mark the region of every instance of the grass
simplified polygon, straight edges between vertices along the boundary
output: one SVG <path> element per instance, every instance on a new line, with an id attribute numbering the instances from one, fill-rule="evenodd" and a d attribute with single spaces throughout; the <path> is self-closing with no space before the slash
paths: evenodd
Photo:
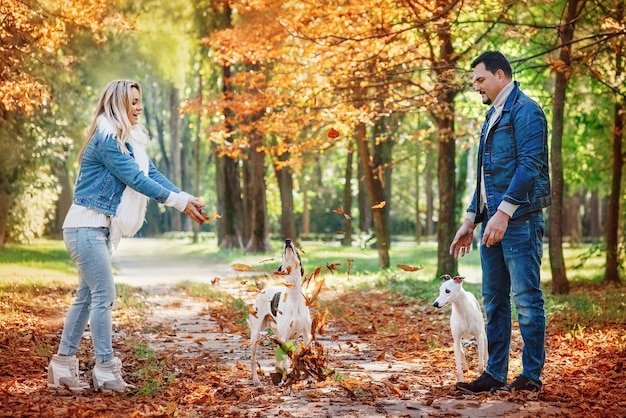
<path id="1" fill-rule="evenodd" d="M 300 245 L 304 265 L 310 272 L 319 266 L 329 287 L 364 290 L 376 287 L 386 289 L 413 300 L 432 301 L 438 293 L 439 281 L 435 279 L 437 264 L 437 248 L 434 242 L 413 243 L 404 241 L 393 244 L 390 251 L 391 268 L 378 269 L 378 256 L 376 250 L 308 242 Z M 569 295 L 551 295 L 549 259 L 545 250 L 542 272 L 546 309 L 549 317 L 558 312 L 567 327 L 579 322 L 582 326 L 609 321 L 626 322 L 624 287 L 607 287 L 601 283 L 603 276 L 604 253 L 591 246 L 581 246 L 576 248 L 566 247 L 564 251 L 568 277 L 572 290 Z M 0 305 L 5 305 L 0 318 L 11 311 L 10 299 L 31 297 L 61 291 L 70 297 L 77 281 L 76 269 L 62 241 L 41 238 L 30 245 L 7 245 L 0 253 Z M 214 239 L 202 239 L 196 244 L 190 244 L 187 236 L 174 237 L 151 242 L 173 258 L 201 259 L 208 264 L 215 263 L 227 264 L 242 263 L 249 265 L 261 274 L 275 271 L 280 261 L 281 242 L 273 242 L 273 254 L 245 254 L 232 250 L 220 250 Z M 248 309 L 242 301 L 215 290 L 209 285 L 189 282 L 180 284 L 189 295 L 220 301 L 231 309 L 244 312 Z M 459 272 L 468 278 L 465 288 L 480 296 L 480 263 L 478 251 L 474 251 L 459 260 Z M 140 311 L 145 308 L 142 298 L 129 286 L 117 285 L 120 306 L 133 310 Z M 397 268 L 398 264 L 424 267 L 417 272 L 407 272 Z"/>
<path id="2" fill-rule="evenodd" d="M 137 394 L 141 395 L 150 396 L 154 395 L 163 385 L 166 382 L 172 382 L 175 378 L 174 374 L 165 372 L 166 361 L 158 358 L 155 352 L 146 345 L 138 343 L 132 346 L 134 355 L 142 365 L 134 374 L 138 381 L 142 382 L 142 386 L 137 389 Z"/>

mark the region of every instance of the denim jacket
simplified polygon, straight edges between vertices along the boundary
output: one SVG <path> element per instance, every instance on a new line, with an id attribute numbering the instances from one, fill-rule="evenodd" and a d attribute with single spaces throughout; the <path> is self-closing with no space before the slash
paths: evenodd
<path id="1" fill-rule="evenodd" d="M 546 118 L 540 106 L 519 89 L 519 83 L 515 81 L 515 86 L 506 101 L 499 118 L 485 137 L 489 119 L 494 110 L 493 106 L 488 111 L 481 131 L 480 144 L 478 155 L 478 173 L 477 186 L 471 203 L 467 211 L 476 214 L 475 220 L 476 224 L 494 215 L 503 200 L 518 206 L 511 219 L 517 218 L 528 213 L 550 206 L 551 198 L 548 159 L 547 124 Z M 481 165 L 484 170 L 484 178 L 487 200 L 487 213 L 479 213 L 476 209 L 481 207 L 480 196 L 480 182 L 484 180 L 480 174 Z"/>
<path id="2" fill-rule="evenodd" d="M 147 177 L 140 169 L 134 158 L 131 145 L 127 143 L 126 147 L 131 153 L 127 154 L 121 152 L 111 126 L 105 126 L 101 124 L 87 146 L 83 157 L 75 187 L 73 202 L 77 204 L 107 215 L 114 216 L 120 203 L 125 187 L 128 186 L 145 195 L 156 200 L 160 203 L 165 203 L 171 192 L 181 192 L 162 173 L 157 170 L 152 161 L 149 162 L 149 171 Z"/>

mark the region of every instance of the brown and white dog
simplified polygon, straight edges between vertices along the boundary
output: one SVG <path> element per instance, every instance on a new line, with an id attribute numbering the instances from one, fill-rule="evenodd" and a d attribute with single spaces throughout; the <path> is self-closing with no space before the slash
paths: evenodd
<path id="1" fill-rule="evenodd" d="M 273 286 L 263 290 L 256 299 L 248 319 L 248 323 L 250 327 L 250 338 L 252 349 L 251 361 L 252 383 L 256 385 L 260 383 L 257 373 L 257 350 L 261 332 L 269 327 L 279 340 L 283 342 L 292 341 L 302 337 L 305 345 L 311 341 L 311 328 L 312 322 L 309 308 L 302 292 L 302 280 L 304 272 L 299 254 L 291 239 L 285 239 L 282 257 L 282 263 L 278 270 L 285 279 L 285 286 Z M 283 362 L 287 362 L 286 355 Z"/>

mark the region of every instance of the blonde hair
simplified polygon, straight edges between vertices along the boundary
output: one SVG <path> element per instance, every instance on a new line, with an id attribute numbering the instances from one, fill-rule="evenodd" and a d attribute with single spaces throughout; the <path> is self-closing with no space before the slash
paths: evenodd
<path id="1" fill-rule="evenodd" d="M 114 129 L 119 148 L 122 153 L 128 153 L 125 143 L 129 140 L 131 133 L 132 125 L 128 117 L 128 113 L 132 107 L 131 98 L 131 92 L 133 88 L 137 88 L 141 97 L 142 91 L 141 86 L 136 82 L 129 80 L 114 80 L 108 84 L 101 94 L 95 110 L 93 119 L 87 131 L 85 141 L 79 153 L 79 162 L 81 162 L 85 151 L 89 143 L 94 136 L 98 128 L 98 118 L 101 116 L 105 117 Z M 142 125 L 142 129 L 146 132 L 145 128 Z"/>

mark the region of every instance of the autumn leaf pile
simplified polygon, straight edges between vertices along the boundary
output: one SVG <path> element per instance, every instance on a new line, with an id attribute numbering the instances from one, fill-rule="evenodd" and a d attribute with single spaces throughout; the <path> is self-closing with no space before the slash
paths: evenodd
<path id="1" fill-rule="evenodd" d="M 209 349 L 194 357 L 176 355 L 176 348 L 157 351 L 152 362 L 159 367 L 148 377 L 133 371 L 147 370 L 146 359 L 139 358 L 132 350 L 129 341 L 140 341 L 148 334 L 160 333 L 166 336 L 169 330 L 155 327 L 145 317 L 122 321 L 118 315 L 115 328 L 115 350 L 124 359 L 125 379 L 137 387 L 127 394 L 85 392 L 77 395 L 65 390 L 53 390 L 46 387 L 46 366 L 50 358 L 43 348 L 54 349 L 57 345 L 68 298 L 68 289 L 52 289 L 34 297 L 0 298 L 0 307 L 5 312 L 11 311 L 10 320 L 0 323 L 0 416 L 25 417 L 46 416 L 102 417 L 187 416 L 227 416 L 236 417 L 265 416 L 288 398 L 305 404 L 326 398 L 339 399 L 357 406 L 367 404 L 375 405 L 386 400 L 411 400 L 426 407 L 444 399 L 468 399 L 477 404 L 499 400 L 536 406 L 532 416 L 557 416 L 566 411 L 569 416 L 610 417 L 626 415 L 626 337 L 622 323 L 607 323 L 583 329 L 566 328 L 557 313 L 549 325 L 543 391 L 537 394 L 463 395 L 454 390 L 454 360 L 448 320 L 449 311 L 432 309 L 429 301 L 408 299 L 398 294 L 380 290 L 338 292 L 326 289 L 320 295 L 316 312 L 327 311 L 326 317 L 318 320 L 324 322 L 324 335 L 319 336 L 314 344 L 322 344 L 321 351 L 311 348 L 308 354 L 315 358 L 314 363 L 304 357 L 298 367 L 332 371 L 326 379 L 292 380 L 286 393 L 286 386 L 273 386 L 266 369 L 261 387 L 250 386 L 249 357 L 239 359 L 231 367 L 220 363 L 218 355 Z M 240 311 L 233 310 L 218 301 L 207 301 L 207 313 L 217 321 L 216 331 L 225 330 L 242 336 L 242 341 L 247 341 L 247 329 L 243 324 Z M 374 378 L 368 367 L 374 364 L 390 369 L 395 361 L 411 366 L 411 370 L 390 371 L 383 377 Z M 511 373 L 519 371 L 522 346 L 516 329 L 512 349 Z M 90 371 L 90 343 L 83 343 L 80 348 L 81 370 Z M 475 352 L 470 349 L 468 379 L 476 377 Z M 149 382 L 153 391 L 146 394 L 140 391 Z M 324 349 L 323 345 L 338 344 L 339 349 Z M 587 289 L 573 291 L 596 292 L 600 290 Z"/>

